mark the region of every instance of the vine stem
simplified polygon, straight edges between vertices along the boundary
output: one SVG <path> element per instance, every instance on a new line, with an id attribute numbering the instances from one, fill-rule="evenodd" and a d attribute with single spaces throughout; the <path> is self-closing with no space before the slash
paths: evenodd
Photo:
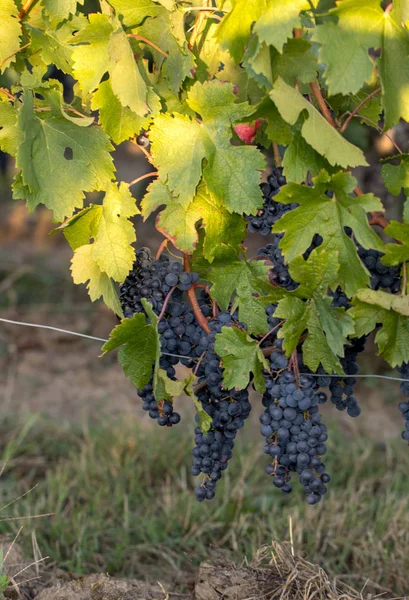
<path id="1" fill-rule="evenodd" d="M 21 21 L 28 12 L 37 4 L 39 0 L 26 0 L 21 9 L 19 15 L 19 20 Z"/>
<path id="2" fill-rule="evenodd" d="M 402 265 L 403 276 L 402 283 L 401 294 L 402 296 L 406 295 L 407 281 L 407 268 L 405 260 Z"/>
<path id="3" fill-rule="evenodd" d="M 264 335 L 258 343 L 257 345 L 259 346 L 277 329 L 282 325 L 282 321 L 279 323 L 271 329 L 268 333 Z"/>
<path id="4" fill-rule="evenodd" d="M 322 113 L 322 114 L 329 124 L 336 129 L 336 124 L 334 120 L 331 115 L 323 96 L 320 88 L 316 80 L 310 83 L 310 87 L 314 96 L 316 99 Z"/>
<path id="5" fill-rule="evenodd" d="M 143 42 L 147 44 L 158 51 L 160 53 L 167 58 L 169 57 L 169 54 L 156 45 L 156 44 L 143 36 L 136 34 L 129 33 L 128 36 L 129 37 L 136 39 Z"/>
<path id="6" fill-rule="evenodd" d="M 16 101 L 16 97 L 13 95 L 8 91 L 4 88 L 0 87 L 0 93 L 2 93 L 8 97 L 8 98 L 14 102 Z"/>
<path id="7" fill-rule="evenodd" d="M 166 250 L 169 242 L 169 239 L 164 239 L 160 245 L 157 252 L 155 257 L 157 261 L 160 257 L 164 250 Z"/>
<path id="8" fill-rule="evenodd" d="M 274 161 L 276 167 L 280 167 L 282 163 L 282 158 L 279 151 L 278 144 L 275 142 L 273 142 L 272 145 L 273 149 L 273 153 Z"/>
<path id="9" fill-rule="evenodd" d="M 347 128 L 350 122 L 359 111 L 361 107 L 383 89 L 379 87 L 370 94 L 356 106 L 352 112 L 351 112 L 346 120 L 340 129 L 340 133 L 344 133 L 344 132 Z"/>
<path id="10" fill-rule="evenodd" d="M 161 320 L 165 312 L 166 308 L 173 293 L 177 287 L 178 286 L 173 286 L 168 293 L 164 301 L 162 309 L 159 315 L 158 316 L 158 322 Z"/>
<path id="11" fill-rule="evenodd" d="M 130 187 L 143 180 L 150 177 L 156 177 L 158 176 L 158 172 L 157 171 L 153 171 L 140 176 L 132 181 L 128 184 L 129 186 Z"/>
<path id="12" fill-rule="evenodd" d="M 206 333 L 209 334 L 211 330 L 210 329 L 206 318 L 203 314 L 198 303 L 195 293 L 195 289 L 192 285 L 186 292 L 191 306 L 194 313 L 199 324 Z M 184 267 L 186 272 L 191 272 L 190 261 L 189 256 L 184 253 L 183 255 Z"/>

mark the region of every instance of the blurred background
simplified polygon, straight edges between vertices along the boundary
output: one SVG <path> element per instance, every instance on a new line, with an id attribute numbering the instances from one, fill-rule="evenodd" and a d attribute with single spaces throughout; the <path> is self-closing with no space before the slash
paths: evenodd
<path id="1" fill-rule="evenodd" d="M 235 455 L 212 503 L 196 504 L 193 493 L 194 480 L 190 475 L 194 410 L 186 396 L 175 400 L 183 422 L 170 430 L 157 427 L 142 410 L 135 390 L 125 377 L 114 353 L 99 359 L 101 343 L 60 333 L 0 323 L 0 453 L 5 465 L 0 482 L 0 534 L 13 537 L 23 525 L 19 538 L 26 553 L 46 557 L 60 569 L 77 573 L 107 572 L 112 575 L 157 579 L 188 585 L 199 562 L 222 551 L 235 560 L 251 559 L 262 544 L 292 540 L 295 550 L 358 589 L 369 579 L 374 582 L 373 590 L 387 598 L 407 593 L 409 564 L 409 447 L 399 438 L 403 425 L 397 406 L 400 399 L 398 382 L 361 378 L 356 394 L 364 412 L 355 420 L 331 406 L 322 407 L 330 430 L 326 465 L 333 479 L 328 493 L 319 506 L 308 507 L 298 486 L 289 497 L 274 488 L 264 471 L 267 461 L 259 432 L 260 398 L 254 394 L 252 418 L 236 442 Z M 71 251 L 62 234 L 49 235 L 53 227 L 50 211 L 40 208 L 30 215 L 23 202 L 10 199 L 14 164 L 3 155 L 1 159 L 0 192 L 0 317 L 54 326 L 105 338 L 118 320 L 99 302 L 91 304 L 84 286 L 74 286 L 69 271 Z M 362 188 L 383 198 L 389 219 L 400 216 L 403 198 L 390 197 L 381 181 L 379 159 L 397 153 L 391 140 L 407 149 L 407 125 L 381 135 L 357 123 L 347 130 L 351 140 L 363 148 L 372 167 L 354 171 Z M 114 154 L 119 180 L 130 181 L 152 169 L 137 146 L 124 142 Z M 361 373 L 396 375 L 375 353 L 373 342 L 360 360 Z M 147 245 L 156 251 L 161 240 L 152 219 L 144 225 L 139 217 L 135 219 L 139 247 Z M 255 250 L 267 241 L 254 235 L 246 245 Z M 141 199 L 148 180 L 132 188 L 138 203 Z"/>

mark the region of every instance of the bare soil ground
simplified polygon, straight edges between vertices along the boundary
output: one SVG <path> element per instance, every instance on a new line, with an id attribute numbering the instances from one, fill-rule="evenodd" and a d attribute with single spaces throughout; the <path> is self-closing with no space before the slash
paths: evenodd
<path id="1" fill-rule="evenodd" d="M 190 575 L 183 588 L 162 581 L 152 582 L 115 578 L 102 574 L 79 577 L 59 570 L 52 565 L 44 566 L 40 561 L 33 565 L 31 560 L 26 560 L 19 544 L 3 540 L 0 544 L 5 556 L 3 563 L 5 571 L 11 579 L 11 585 L 5 593 L 5 598 L 28 600 L 166 600 L 173 598 L 181 598 L 188 600 L 358 600 L 372 599 L 377 590 L 369 581 L 365 590 L 359 592 L 339 580 L 329 578 L 323 569 L 294 554 L 290 545 L 273 544 L 260 550 L 254 561 L 237 565 L 226 559 L 221 557 L 201 563 L 195 576 Z M 15 573 L 25 572 L 23 580 Z M 383 593 L 382 598 L 387 599 Z"/>

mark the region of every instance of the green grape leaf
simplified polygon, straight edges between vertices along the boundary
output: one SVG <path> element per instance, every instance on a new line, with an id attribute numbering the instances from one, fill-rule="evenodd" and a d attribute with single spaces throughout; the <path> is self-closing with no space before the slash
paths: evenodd
<path id="1" fill-rule="evenodd" d="M 203 407 L 201 403 L 197 398 L 192 384 L 195 378 L 191 377 L 186 380 L 185 389 L 185 393 L 192 399 L 196 409 L 199 421 L 198 420 L 198 424 L 203 434 L 207 433 L 210 429 L 212 422 L 212 418 L 206 412 Z"/>
<path id="2" fill-rule="evenodd" d="M 261 264 L 261 261 L 233 261 L 226 266 L 212 268 L 212 269 L 206 278 L 213 284 L 211 288 L 211 296 L 222 310 L 227 310 L 232 299 L 238 306 L 240 320 L 246 323 L 249 332 L 255 334 L 265 334 L 268 330 L 268 326 L 264 303 L 260 298 L 271 291 L 271 285 L 269 281 L 269 273 L 271 266 Z"/>
<path id="3" fill-rule="evenodd" d="M 62 230 L 69 243 L 74 251 L 83 244 L 89 244 L 93 238 L 92 251 L 93 261 L 97 264 L 100 270 L 119 283 L 125 279 L 132 267 L 135 257 L 135 251 L 131 245 L 136 239 L 135 231 L 132 223 L 129 219 L 140 212 L 139 211 L 126 183 L 122 182 L 118 185 L 112 184 L 108 187 L 102 205 L 91 205 L 64 223 L 58 230 Z"/>
<path id="4" fill-rule="evenodd" d="M 325 74 L 329 95 L 356 93 L 360 90 L 364 83 L 371 79 L 374 67 L 373 62 L 368 53 L 369 48 L 379 48 L 381 44 L 381 35 L 384 19 L 384 12 L 380 6 L 379 0 L 362 0 L 358 3 L 354 0 L 343 0 L 329 14 L 338 18 L 338 23 L 328 20 L 317 26 L 313 31 L 312 40 L 320 44 L 320 60 L 327 66 Z"/>
<path id="5" fill-rule="evenodd" d="M 153 389 L 155 398 L 161 409 L 161 403 L 165 400 L 173 402 L 174 397 L 179 396 L 184 390 L 184 381 L 180 381 L 178 380 L 174 381 L 168 377 L 167 372 L 163 369 L 159 368 L 155 371 L 154 384 Z"/>
<path id="6" fill-rule="evenodd" d="M 205 79 L 208 76 L 214 76 L 219 70 L 222 64 L 225 64 L 229 58 L 227 50 L 223 51 L 217 38 L 217 33 L 218 23 L 211 23 L 207 32 L 206 36 L 202 42 L 199 54 L 199 58 L 206 67 L 206 74 Z"/>
<path id="7" fill-rule="evenodd" d="M 206 151 L 203 141 L 203 129 L 200 124 L 186 116 L 177 114 L 173 117 L 168 114 L 161 114 L 156 117 L 150 131 L 149 136 L 152 148 L 152 154 L 154 162 L 159 171 L 161 180 L 165 182 L 172 193 L 179 196 L 178 200 L 182 205 L 186 205 L 192 200 L 201 177 L 202 167 L 202 162 L 206 155 Z"/>
<path id="8" fill-rule="evenodd" d="M 136 3 L 135 0 L 111 0 L 110 3 L 115 9 L 118 15 L 122 17 L 123 21 L 127 28 L 131 28 L 138 25 L 148 17 L 154 17 L 161 14 L 163 9 L 159 4 L 151 0 L 138 0 Z"/>
<path id="9" fill-rule="evenodd" d="M 88 283 L 87 288 L 91 301 L 97 300 L 102 296 L 104 303 L 119 316 L 123 316 L 121 307 L 116 289 L 111 279 L 104 273 L 100 269 L 93 257 L 93 244 L 83 245 L 76 250 L 71 262 L 71 270 L 74 283 L 79 284 Z"/>
<path id="10" fill-rule="evenodd" d="M 327 100 L 332 109 L 340 116 L 348 112 L 352 112 L 362 101 L 366 99 L 373 90 L 365 91 L 361 90 L 356 94 L 351 94 L 347 96 L 343 96 L 340 94 L 330 97 Z M 377 128 L 378 126 L 379 116 L 382 111 L 381 95 L 379 93 L 373 96 L 361 106 L 357 114 L 357 119 L 362 123 L 366 124 L 370 127 Z"/>
<path id="11" fill-rule="evenodd" d="M 157 316 L 154 312 L 151 304 L 144 298 L 142 298 L 142 304 L 151 324 L 155 330 L 157 343 L 152 382 L 153 388 L 153 393 L 160 410 L 162 407 L 162 402 L 165 400 L 172 402 L 174 397 L 180 395 L 183 391 L 185 387 L 185 382 L 177 380 L 175 381 L 171 380 L 164 369 L 160 368 L 160 359 L 161 355 L 160 338 L 158 331 L 158 326 L 159 320 Z"/>
<path id="12" fill-rule="evenodd" d="M 390 13 L 384 12 L 381 52 L 381 56 L 378 60 L 379 74 L 381 81 L 383 96 L 383 103 L 385 114 L 384 128 L 387 130 L 398 123 L 401 118 L 409 122 L 409 40 L 407 27 L 403 27 L 399 21 L 400 15 L 399 7 L 393 6 Z"/>
<path id="13" fill-rule="evenodd" d="M 312 46 L 307 40 L 300 38 L 292 38 L 286 43 L 281 54 L 276 50 L 272 50 L 272 68 L 274 79 L 280 77 L 291 86 L 295 86 L 298 80 L 303 83 L 309 83 L 315 79 L 318 67 L 317 62 L 317 58 L 312 51 Z"/>
<path id="14" fill-rule="evenodd" d="M 286 41 L 293 36 L 293 29 L 300 26 L 300 19 L 299 15 L 301 11 L 310 9 L 310 3 L 306 0 L 271 0 L 267 4 L 266 8 L 262 13 L 253 30 L 258 34 L 260 41 L 273 46 L 280 52 L 281 52 Z"/>
<path id="15" fill-rule="evenodd" d="M 130 108 L 134 113 L 140 116 L 145 116 L 149 112 L 147 87 L 133 55 L 133 51 L 126 33 L 117 23 L 111 21 L 106 14 L 90 13 L 88 25 L 74 37 L 72 50 L 73 70 L 74 77 L 77 79 L 82 91 L 86 95 L 95 90 L 99 85 L 104 74 L 108 71 L 113 92 L 123 106 Z"/>
<path id="16" fill-rule="evenodd" d="M 102 207 L 98 205 L 91 204 L 77 213 L 72 217 L 68 219 L 58 227 L 51 232 L 54 233 L 62 231 L 72 250 L 74 251 L 81 246 L 89 244 L 91 239 L 97 234 L 99 222 L 101 217 Z"/>
<path id="17" fill-rule="evenodd" d="M 223 18 L 217 29 L 217 38 L 222 48 L 228 50 L 237 64 L 240 61 L 250 36 L 252 23 L 262 15 L 265 10 L 266 4 L 266 0 L 233 0 L 232 5 L 232 10 L 226 15 Z"/>
<path id="18" fill-rule="evenodd" d="M 208 192 L 204 184 L 199 185 L 194 199 L 189 205 L 183 206 L 172 198 L 166 185 L 158 180 L 150 185 L 142 203 L 142 213 L 146 219 L 151 212 L 163 204 L 168 205 L 158 216 L 156 222 L 156 228 L 172 241 L 177 248 L 186 253 L 192 254 L 198 242 L 199 236 L 197 227 L 200 222 L 205 229 L 205 237 L 203 247 L 203 255 L 210 264 L 216 258 L 220 260 L 238 255 L 246 232 L 245 223 L 241 216 L 229 213 L 218 199 Z"/>
<path id="19" fill-rule="evenodd" d="M 72 29 L 67 22 L 57 29 L 53 28 L 49 22 L 45 20 L 41 23 L 44 29 L 25 22 L 25 26 L 29 32 L 31 39 L 30 50 L 33 54 L 37 54 L 46 65 L 53 64 L 66 73 L 71 74 L 72 70 L 72 48 L 68 45 L 72 38 Z"/>
<path id="20" fill-rule="evenodd" d="M 129 218 L 140 213 L 126 183 L 121 182 L 118 188 L 114 183 L 107 190 L 103 203 L 101 216 L 93 246 L 94 250 L 93 255 L 99 267 L 110 277 L 119 282 L 125 279 L 132 267 L 135 257 L 135 251 L 131 245 L 136 239 L 135 230 Z"/>
<path id="21" fill-rule="evenodd" d="M 56 24 L 67 18 L 71 15 L 76 13 L 77 7 L 77 3 L 83 5 L 85 0 L 43 0 L 43 4 L 52 24 Z"/>
<path id="22" fill-rule="evenodd" d="M 266 90 L 271 90 L 273 83 L 273 74 L 272 59 L 273 49 L 269 46 L 263 43 L 260 43 L 258 38 L 255 34 L 250 40 L 242 60 L 242 63 L 250 77 L 256 81 L 260 87 Z"/>
<path id="23" fill-rule="evenodd" d="M 265 132 L 267 136 L 270 140 L 282 145 L 288 146 L 291 142 L 292 138 L 292 132 L 290 127 L 286 121 L 282 117 L 274 104 L 269 97 L 266 96 L 259 104 L 256 111 L 248 118 L 253 121 L 259 118 L 267 119 L 268 123 Z"/>
<path id="24" fill-rule="evenodd" d="M 185 41 L 180 45 L 175 37 L 175 26 L 176 24 L 167 11 L 163 10 L 162 15 L 147 20 L 133 32 L 156 44 L 161 50 L 161 52 L 151 47 L 150 50 L 152 52 L 155 64 L 155 68 L 162 71 L 162 75 L 169 83 L 171 89 L 174 93 L 178 92 L 180 86 L 186 77 L 191 77 L 191 72 L 195 66 L 194 56 L 189 50 Z M 183 13 L 178 12 L 174 13 L 183 20 Z M 164 56 L 163 52 L 167 53 L 168 57 Z"/>
<path id="25" fill-rule="evenodd" d="M 92 99 L 91 104 L 93 110 L 99 110 L 99 122 L 102 126 L 103 130 L 111 137 L 114 143 L 118 144 L 133 137 L 138 134 L 142 128 L 146 128 L 148 124 L 148 119 L 137 115 L 129 108 L 122 105 L 113 92 L 110 80 L 108 80 L 100 83 L 98 89 L 94 94 Z"/>
<path id="26" fill-rule="evenodd" d="M 54 110 L 44 113 L 35 113 L 33 95 L 28 90 L 23 93 L 23 103 L 19 111 L 18 124 L 24 138 L 18 149 L 16 163 L 21 170 L 23 186 L 16 193 L 16 198 L 25 198 L 31 211 L 41 203 L 53 210 L 55 219 L 59 221 L 72 214 L 75 208 L 82 208 L 84 192 L 104 189 L 114 176 L 114 166 L 109 152 L 113 149 L 108 138 L 98 126 L 80 127 L 64 118 Z"/>
<path id="27" fill-rule="evenodd" d="M 273 317 L 287 319 L 278 332 L 278 338 L 284 338 L 283 346 L 288 357 L 296 349 L 302 334 L 307 331 L 306 337 L 303 343 L 303 359 L 306 365 L 315 372 L 321 363 L 328 373 L 335 372 L 342 373 L 343 371 L 339 358 L 344 356 L 344 345 L 348 344 L 347 336 L 353 334 L 354 328 L 352 317 L 342 308 L 335 308 L 331 306 L 332 298 L 327 295 L 328 288 L 338 280 L 338 256 L 336 252 L 329 253 L 326 249 L 317 248 L 311 254 L 307 262 L 300 255 L 290 264 L 290 275 L 301 284 L 295 292 L 286 295 L 278 304 Z"/>
<path id="28" fill-rule="evenodd" d="M 386 160 L 396 159 L 400 159 L 399 165 L 385 164 L 381 167 L 381 172 L 385 185 L 390 193 L 396 196 L 400 194 L 403 188 L 405 195 L 409 195 L 409 154 L 404 154 L 386 158 Z"/>
<path id="29" fill-rule="evenodd" d="M 300 92 L 286 84 L 281 78 L 277 78 L 274 87 L 270 94 L 282 117 L 293 126 L 303 111 L 307 111 L 308 117 L 302 126 L 301 133 L 305 139 L 317 152 L 325 157 L 331 165 L 339 165 L 343 167 L 363 165 L 368 165 L 361 150 L 349 142 L 338 133 Z"/>
<path id="30" fill-rule="evenodd" d="M 400 243 L 389 243 L 384 246 L 384 255 L 381 259 L 382 263 L 389 266 L 399 265 L 409 260 L 409 223 L 401 223 L 397 221 L 391 221 L 389 225 L 385 229 L 385 233 L 391 237 L 402 242 Z"/>
<path id="31" fill-rule="evenodd" d="M 118 359 L 124 371 L 125 375 L 129 377 L 133 385 L 141 389 L 149 382 L 158 351 L 160 349 L 158 336 L 154 326 L 147 323 L 145 315 L 137 313 L 131 318 L 125 319 L 111 331 L 108 341 L 102 346 L 103 356 L 109 352 L 119 347 Z"/>
<path id="32" fill-rule="evenodd" d="M 253 381 L 255 389 L 262 394 L 265 390 L 265 385 L 263 371 L 269 369 L 268 362 L 264 356 L 257 342 L 250 337 L 245 331 L 235 327 L 223 327 L 220 333 L 216 335 L 215 346 L 216 353 L 222 358 L 223 364 L 223 382 L 225 389 L 246 389 L 250 381 L 250 375 L 253 374 Z"/>
<path id="33" fill-rule="evenodd" d="M 21 26 L 18 18 L 19 12 L 15 3 L 14 0 L 2 0 L 0 7 L 0 22 L 2 27 L 0 39 L 0 73 L 10 66 L 15 60 L 15 53 L 17 53 L 20 47 L 20 38 L 22 34 Z"/>
<path id="34" fill-rule="evenodd" d="M 232 85 L 215 81 L 202 84 L 198 82 L 189 91 L 187 101 L 190 108 L 202 116 L 203 121 L 199 123 L 182 114 L 162 114 L 156 117 L 150 131 L 153 160 L 158 169 L 160 178 L 183 206 L 187 206 L 193 199 L 202 174 L 202 162 L 206 157 L 207 163 L 203 172 L 203 177 L 212 196 L 224 205 L 229 212 L 250 213 L 261 205 L 260 179 L 258 171 L 265 167 L 265 159 L 256 148 L 249 146 L 235 146 L 231 145 L 232 125 L 237 121 L 242 121 L 254 111 L 247 102 L 236 104 Z"/>
<path id="35" fill-rule="evenodd" d="M 17 150 L 21 142 L 22 135 L 17 126 L 17 114 L 16 110 L 10 101 L 2 95 L 0 93 L 0 149 L 4 152 L 16 157 Z"/>
<path id="36" fill-rule="evenodd" d="M 355 321 L 355 334 L 359 337 L 371 333 L 377 326 L 382 325 L 376 332 L 375 339 L 379 354 L 393 367 L 409 361 L 409 307 L 408 296 L 399 297 L 379 291 L 364 289 L 358 291 L 353 301 L 353 307 L 348 311 Z"/>
<path id="37" fill-rule="evenodd" d="M 288 182 L 292 182 L 301 183 L 306 181 L 308 170 L 313 177 L 323 169 L 330 173 L 333 169 L 330 164 L 307 143 L 299 131 L 295 131 L 291 142 L 284 154 L 282 163 L 283 167 L 283 173 Z"/>
<path id="38" fill-rule="evenodd" d="M 344 227 L 350 227 L 359 243 L 366 248 L 384 249 L 382 242 L 368 224 L 366 213 L 372 211 L 383 211 L 381 201 L 370 193 L 357 197 L 350 197 L 356 185 L 356 181 L 350 173 L 339 172 L 331 177 L 324 171 L 314 179 L 315 187 L 307 186 L 291 183 L 283 187 L 275 200 L 286 204 L 296 202 L 301 206 L 284 215 L 274 226 L 273 231 L 286 233 L 279 245 L 287 261 L 291 262 L 299 255 L 305 252 L 310 245 L 314 235 L 318 233 L 323 239 L 323 247 L 329 252 L 338 252 L 339 267 L 337 283 L 342 286 L 348 297 L 352 296 L 357 290 L 369 283 L 368 273 L 358 257 L 356 246 L 344 231 Z M 334 192 L 332 199 L 325 193 L 328 189 Z"/>

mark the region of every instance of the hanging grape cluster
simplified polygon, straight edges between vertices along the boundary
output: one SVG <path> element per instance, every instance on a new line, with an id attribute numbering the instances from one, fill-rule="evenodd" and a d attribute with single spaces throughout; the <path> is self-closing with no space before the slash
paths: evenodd
<path id="1" fill-rule="evenodd" d="M 249 397 L 250 385 L 243 390 L 226 389 L 223 383 L 223 361 L 215 350 L 216 335 L 226 328 L 235 328 L 246 332 L 246 324 L 239 321 L 237 307 L 221 310 L 211 298 L 211 290 L 203 282 L 198 289 L 199 274 L 185 270 L 181 261 L 171 259 L 164 251 L 156 260 L 147 247 L 138 251 L 134 267 L 121 287 L 121 303 L 126 318 L 143 311 L 142 298 L 148 300 L 159 319 L 158 327 L 161 349 L 160 366 L 172 380 L 176 378 L 175 366 L 180 363 L 193 369 L 196 379 L 195 394 L 204 412 L 210 419 L 208 428 L 203 430 L 197 415 L 194 436 L 192 475 L 200 478 L 194 494 L 199 502 L 214 499 L 217 484 L 232 458 L 237 433 L 243 428 L 252 408 Z M 341 362 L 345 375 L 334 376 L 321 366 L 313 373 L 303 362 L 301 347 L 288 360 L 283 350 L 283 339 L 278 336 L 281 322 L 275 315 L 277 304 L 266 305 L 266 314 L 270 332 L 260 340 L 260 345 L 268 359 L 268 368 L 264 372 L 266 390 L 262 396 L 261 435 L 264 439 L 264 452 L 268 457 L 266 472 L 272 479 L 273 485 L 288 494 L 292 491 L 294 474 L 299 481 L 309 504 L 317 504 L 326 492 L 331 478 L 324 463 L 328 433 L 318 408 L 329 400 L 339 410 L 346 410 L 350 417 L 360 416 L 361 408 L 354 394 L 359 354 L 364 350 L 367 336 L 352 339 L 345 349 Z M 282 204 L 273 200 L 286 181 L 280 167 L 275 169 L 261 188 L 263 195 L 263 207 L 256 216 L 246 216 L 249 234 L 258 233 L 264 236 L 271 235 L 274 224 L 285 214 L 298 207 L 298 203 Z M 285 234 L 276 234 L 268 244 L 258 250 L 256 259 L 270 266 L 270 284 L 293 292 L 299 285 L 291 276 L 279 244 Z M 401 288 L 400 268 L 386 268 L 380 261 L 381 254 L 374 250 L 365 250 L 359 245 L 358 253 L 370 274 L 373 289 L 387 288 L 394 293 Z M 139 392 L 144 410 L 162 426 L 171 426 L 180 422 L 180 414 L 174 410 L 173 402 L 155 398 L 152 380 Z M 326 290 L 334 307 L 349 310 L 351 301 L 341 288 Z M 192 289 L 207 323 L 207 332 L 198 322 L 186 293 Z M 405 420 L 403 439 L 409 441 L 409 402 L 403 402 L 398 406 Z M 305 261 L 323 241 L 317 233 L 304 255 Z M 405 363 L 400 369 L 403 378 L 409 380 L 409 367 Z M 404 395 L 409 396 L 408 382 L 404 381 L 401 386 Z"/>

